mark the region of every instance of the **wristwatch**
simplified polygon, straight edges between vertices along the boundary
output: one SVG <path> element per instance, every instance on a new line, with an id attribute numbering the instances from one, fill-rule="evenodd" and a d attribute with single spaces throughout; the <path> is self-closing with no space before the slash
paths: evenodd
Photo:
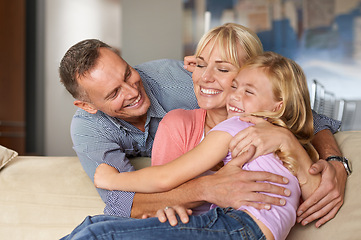
<path id="1" fill-rule="evenodd" d="M 350 176 L 352 172 L 352 167 L 351 163 L 346 157 L 336 156 L 330 156 L 326 158 L 326 161 L 337 161 L 341 162 L 344 166 L 348 177 L 349 176 Z"/>

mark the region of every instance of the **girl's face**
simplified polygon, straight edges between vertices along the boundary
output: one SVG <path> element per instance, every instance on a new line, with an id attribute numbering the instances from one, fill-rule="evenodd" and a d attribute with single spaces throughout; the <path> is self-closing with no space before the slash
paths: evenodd
<path id="1" fill-rule="evenodd" d="M 207 110 L 216 109 L 221 109 L 225 110 L 227 99 L 231 89 L 232 80 L 237 76 L 239 69 L 227 60 L 222 58 L 218 45 L 214 46 L 213 50 L 211 51 L 212 42 L 207 44 L 196 61 L 196 68 L 193 73 L 192 77 L 194 84 L 194 91 L 198 101 L 198 105 L 202 108 Z M 239 49 L 239 53 L 243 53 L 244 52 L 240 46 Z M 244 54 L 239 54 L 240 57 L 244 59 Z"/>
<path id="2" fill-rule="evenodd" d="M 265 74 L 263 70 L 259 68 L 246 68 L 241 70 L 237 76 L 232 82 L 232 90 L 229 96 L 227 103 L 228 118 L 235 116 L 243 116 L 241 115 L 262 111 L 277 111 L 282 105 L 282 101 L 276 101 L 273 92 L 272 87 L 272 83 Z"/>

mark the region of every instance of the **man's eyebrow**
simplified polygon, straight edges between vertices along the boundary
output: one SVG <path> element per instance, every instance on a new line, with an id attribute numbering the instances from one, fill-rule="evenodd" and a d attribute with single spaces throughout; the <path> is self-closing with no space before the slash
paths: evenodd
<path id="1" fill-rule="evenodd" d="M 124 75 L 124 80 L 125 82 L 130 75 L 131 73 L 130 65 L 127 63 L 126 69 Z"/>

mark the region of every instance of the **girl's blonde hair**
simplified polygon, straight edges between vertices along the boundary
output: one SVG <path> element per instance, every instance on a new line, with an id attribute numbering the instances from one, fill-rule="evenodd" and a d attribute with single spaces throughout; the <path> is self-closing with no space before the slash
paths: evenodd
<path id="1" fill-rule="evenodd" d="M 233 23 L 227 23 L 225 24 L 214 28 L 207 32 L 200 40 L 197 47 L 195 55 L 198 57 L 204 49 L 208 43 L 212 44 L 210 52 L 213 50 L 214 46 L 218 46 L 221 53 L 221 57 L 225 60 L 230 61 L 230 63 L 239 68 L 242 66 L 243 62 L 252 57 L 263 53 L 263 49 L 262 44 L 260 40 L 256 34 L 251 30 L 241 25 Z M 244 50 L 246 56 L 239 61 L 241 53 L 237 51 L 239 46 Z"/>
<path id="2" fill-rule="evenodd" d="M 247 61 L 241 69 L 248 68 L 256 68 L 264 72 L 264 73 L 272 83 L 273 94 L 275 98 L 274 100 L 283 102 L 279 110 L 274 112 L 269 111 L 253 113 L 253 115 L 264 117 L 273 124 L 287 128 L 293 133 L 308 153 L 313 161 L 318 160 L 318 155 L 311 143 L 314 134 L 312 110 L 310 104 L 310 98 L 308 90 L 306 78 L 303 71 L 299 65 L 292 60 L 272 52 L 266 52 Z M 296 162 L 289 153 L 282 153 L 278 150 L 276 152 L 281 159 L 289 169 L 295 173 L 297 169 L 297 165 Z"/>

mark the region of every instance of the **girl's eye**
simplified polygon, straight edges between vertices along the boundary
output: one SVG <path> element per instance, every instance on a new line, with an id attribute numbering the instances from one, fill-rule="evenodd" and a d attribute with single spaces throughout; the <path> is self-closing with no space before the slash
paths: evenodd
<path id="1" fill-rule="evenodd" d="M 221 72 L 222 72 L 226 73 L 230 71 L 226 69 L 225 69 L 217 69 Z"/>
<path id="2" fill-rule="evenodd" d="M 245 94 L 253 95 L 253 92 L 252 92 L 248 90 L 244 91 L 247 93 Z"/>
<path id="3" fill-rule="evenodd" d="M 204 65 L 198 64 L 197 63 L 196 67 L 201 68 L 206 67 Z"/>

